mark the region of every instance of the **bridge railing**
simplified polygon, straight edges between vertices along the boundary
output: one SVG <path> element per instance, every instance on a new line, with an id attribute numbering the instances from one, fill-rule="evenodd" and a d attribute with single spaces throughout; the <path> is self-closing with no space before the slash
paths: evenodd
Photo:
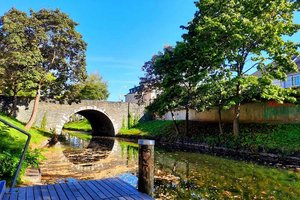
<path id="1" fill-rule="evenodd" d="M 13 189 L 15 185 L 18 177 L 19 175 L 20 170 L 24 159 L 25 158 L 25 154 L 28 148 L 31 137 L 31 135 L 27 132 L 12 124 L 1 118 L 0 117 L 0 121 L 6 125 L 26 135 L 27 137 L 27 139 L 21 155 L 20 158 L 17 168 L 14 174 L 13 182 L 12 182 L 10 190 L 12 190 L 12 187 Z"/>

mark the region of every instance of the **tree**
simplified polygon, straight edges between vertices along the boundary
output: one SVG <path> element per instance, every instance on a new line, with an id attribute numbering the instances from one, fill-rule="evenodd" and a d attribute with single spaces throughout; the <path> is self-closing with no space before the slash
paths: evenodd
<path id="1" fill-rule="evenodd" d="M 19 11 L 13 8 L 2 16 L 0 22 L 0 52 L 1 80 L 2 94 L 14 97 L 13 98 L 13 102 L 10 114 L 15 115 L 16 113 L 17 101 L 17 96 L 24 95 L 32 95 L 31 90 L 33 85 L 32 81 L 28 77 L 32 74 L 32 70 L 43 59 L 39 51 L 37 51 L 36 46 L 38 45 L 32 30 L 38 30 L 38 27 L 28 17 L 26 13 Z"/>
<path id="2" fill-rule="evenodd" d="M 92 74 L 88 76 L 86 80 L 83 82 L 81 92 L 81 99 L 94 100 L 105 100 L 108 98 L 109 94 L 107 87 L 107 83 L 103 81 L 101 76 L 100 75 L 96 73 L 97 74 Z"/>
<path id="3" fill-rule="evenodd" d="M 36 90 L 34 105 L 31 117 L 25 127 L 25 129 L 29 129 L 35 121 L 39 101 L 41 96 L 41 91 L 44 98 L 61 98 L 63 93 L 68 89 L 70 84 L 78 83 L 86 78 L 86 69 L 85 56 L 86 44 L 83 40 L 81 34 L 77 32 L 75 28 L 78 24 L 71 19 L 65 14 L 58 10 L 49 10 L 43 9 L 37 12 L 30 10 L 30 17 L 35 24 L 37 24 L 40 29 L 39 31 L 33 31 L 35 38 L 38 42 L 36 49 L 42 54 L 42 62 L 33 69 L 32 79 L 36 85 L 35 92 Z"/>
<path id="4" fill-rule="evenodd" d="M 298 1 L 289 0 L 254 0 L 248 1 L 240 0 L 226 1 L 218 0 L 214 1 L 210 0 L 202 0 L 196 3 L 199 10 L 195 13 L 194 18 L 186 28 L 189 32 L 182 37 L 188 42 L 192 41 L 197 43 L 201 53 L 201 57 L 208 57 L 215 66 L 219 63 L 218 71 L 229 71 L 232 77 L 230 81 L 234 88 L 234 109 L 233 132 L 236 137 L 239 133 L 239 128 L 240 106 L 243 100 L 251 98 L 252 93 L 246 92 L 261 84 L 266 87 L 271 87 L 272 81 L 274 79 L 282 80 L 286 77 L 286 73 L 296 71 L 297 67 L 291 58 L 299 53 L 297 51 L 298 44 L 283 39 L 282 37 L 286 35 L 291 36 L 299 30 L 299 25 L 293 22 L 293 14 L 299 7 Z M 250 86 L 247 82 L 249 70 L 255 67 L 263 72 L 263 76 L 258 79 L 258 84 Z M 273 64 L 268 63 L 273 62 Z"/>
<path id="5" fill-rule="evenodd" d="M 155 99 L 151 108 L 161 112 L 162 111 L 170 111 L 173 116 L 173 110 L 184 109 L 186 113 L 185 122 L 185 134 L 189 136 L 189 110 L 198 107 L 203 106 L 204 94 L 204 87 L 202 87 L 201 81 L 207 74 L 209 69 L 202 63 L 195 62 L 197 52 L 193 51 L 193 46 L 190 45 L 184 42 L 178 42 L 175 48 L 169 47 L 164 47 L 164 52 L 155 57 L 155 62 L 146 63 L 146 75 L 144 80 L 148 80 L 149 85 L 156 87 L 160 92 L 157 99 Z"/>

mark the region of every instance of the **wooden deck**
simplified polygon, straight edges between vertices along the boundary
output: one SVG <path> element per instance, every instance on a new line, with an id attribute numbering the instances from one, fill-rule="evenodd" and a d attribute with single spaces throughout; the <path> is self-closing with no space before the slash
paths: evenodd
<path id="1" fill-rule="evenodd" d="M 10 194 L 8 189 L 4 192 L 3 200 L 77 200 L 96 200 L 100 199 L 119 200 L 149 200 L 154 199 L 149 196 L 145 194 L 138 192 L 137 189 L 125 182 L 118 178 L 107 178 L 109 179 L 83 181 L 63 183 L 59 184 L 47 185 L 19 188 L 14 188 Z"/>

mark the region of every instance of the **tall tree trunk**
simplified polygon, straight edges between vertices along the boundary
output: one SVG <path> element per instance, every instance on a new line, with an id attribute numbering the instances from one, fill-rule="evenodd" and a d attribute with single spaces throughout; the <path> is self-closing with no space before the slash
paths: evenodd
<path id="1" fill-rule="evenodd" d="M 14 93 L 13 97 L 12 108 L 10 115 L 14 117 L 16 117 L 17 109 L 17 95 Z"/>
<path id="2" fill-rule="evenodd" d="M 32 126 L 36 118 L 37 113 L 38 109 L 38 106 L 40 98 L 40 90 L 41 86 L 39 84 L 35 99 L 32 112 L 31 116 L 25 127 L 25 130 L 29 130 Z"/>
<path id="3" fill-rule="evenodd" d="M 234 114 L 233 129 L 233 133 L 236 138 L 239 134 L 239 125 L 240 109 L 240 105 L 242 104 L 238 103 L 239 104 L 235 105 L 234 110 Z"/>
<path id="4" fill-rule="evenodd" d="M 13 93 L 12 106 L 9 113 L 10 116 L 16 117 L 17 101 L 17 95 L 18 91 L 17 86 L 16 84 L 13 84 L 12 91 Z"/>
<path id="5" fill-rule="evenodd" d="M 175 128 L 177 135 L 180 135 L 179 128 L 177 123 L 173 112 L 171 111 L 170 110 L 172 118 Z"/>
<path id="6" fill-rule="evenodd" d="M 222 118 L 221 108 L 219 106 L 218 111 L 218 119 L 219 127 L 220 135 L 223 135 Z"/>
<path id="7" fill-rule="evenodd" d="M 188 107 L 184 108 L 186 109 L 186 113 L 185 126 L 185 132 L 186 136 L 189 136 L 189 108 Z"/>

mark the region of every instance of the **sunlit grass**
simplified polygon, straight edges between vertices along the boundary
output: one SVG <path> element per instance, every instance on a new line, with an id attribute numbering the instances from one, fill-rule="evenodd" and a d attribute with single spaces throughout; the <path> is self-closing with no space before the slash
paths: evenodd
<path id="1" fill-rule="evenodd" d="M 66 129 L 70 130 L 83 131 L 91 131 L 92 129 L 91 125 L 90 124 L 87 119 L 83 119 L 83 120 L 71 122 L 65 124 L 63 128 Z"/>

